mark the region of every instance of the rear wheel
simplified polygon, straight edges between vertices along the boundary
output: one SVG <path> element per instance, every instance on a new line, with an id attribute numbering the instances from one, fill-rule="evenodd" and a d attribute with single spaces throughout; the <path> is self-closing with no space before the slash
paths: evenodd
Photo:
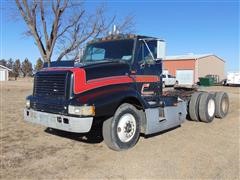
<path id="1" fill-rule="evenodd" d="M 215 114 L 216 109 L 216 105 L 215 101 L 214 94 L 207 93 L 203 93 L 200 98 L 199 103 L 199 116 L 201 121 L 206 122 L 208 123 L 213 121 Z"/>
<path id="2" fill-rule="evenodd" d="M 191 97 L 189 104 L 189 115 L 191 120 L 198 121 L 200 120 L 199 115 L 199 101 L 202 94 L 202 92 L 195 92 Z"/>
<path id="3" fill-rule="evenodd" d="M 227 93 L 223 92 L 216 92 L 215 94 L 216 108 L 216 112 L 215 116 L 218 118 L 223 118 L 228 114 L 229 106 L 229 98 Z"/>
<path id="4" fill-rule="evenodd" d="M 103 123 L 103 136 L 105 144 L 110 148 L 117 151 L 128 149 L 134 146 L 137 142 L 139 138 L 140 132 L 140 119 L 141 119 L 139 111 L 132 105 L 127 103 L 123 103 L 117 110 L 112 118 L 110 118 Z"/>

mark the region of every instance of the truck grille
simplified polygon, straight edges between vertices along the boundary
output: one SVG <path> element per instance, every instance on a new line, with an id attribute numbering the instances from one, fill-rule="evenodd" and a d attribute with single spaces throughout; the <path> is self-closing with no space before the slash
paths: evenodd
<path id="1" fill-rule="evenodd" d="M 47 72 L 39 72 L 35 75 L 34 86 L 34 93 L 33 91 L 34 96 L 40 96 L 58 98 L 66 98 L 66 92 L 67 76 L 67 72 L 57 72 L 53 73 Z"/>
<path id="2" fill-rule="evenodd" d="M 56 112 L 59 113 L 64 112 L 64 105 L 49 104 L 45 103 L 46 104 L 42 103 L 38 103 L 34 102 L 32 104 L 32 108 L 36 110 L 41 111 L 56 113 Z"/>

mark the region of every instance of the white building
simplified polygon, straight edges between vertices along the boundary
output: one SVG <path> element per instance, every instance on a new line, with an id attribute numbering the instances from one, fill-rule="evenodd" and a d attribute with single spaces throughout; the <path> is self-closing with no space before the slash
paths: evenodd
<path id="1" fill-rule="evenodd" d="M 0 81 L 8 81 L 9 77 L 9 71 L 13 71 L 5 66 L 1 65 L 0 66 Z"/>

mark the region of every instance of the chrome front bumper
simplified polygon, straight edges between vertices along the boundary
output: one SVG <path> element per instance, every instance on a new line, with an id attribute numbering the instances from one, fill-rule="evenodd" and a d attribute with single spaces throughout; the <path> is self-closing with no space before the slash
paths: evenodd
<path id="1" fill-rule="evenodd" d="M 55 114 L 37 111 L 30 109 L 24 109 L 24 120 L 28 122 L 39 124 L 44 126 L 53 128 L 70 132 L 83 133 L 89 132 L 91 128 L 93 120 L 93 117 L 88 117 L 80 118 L 76 117 L 66 116 Z"/>

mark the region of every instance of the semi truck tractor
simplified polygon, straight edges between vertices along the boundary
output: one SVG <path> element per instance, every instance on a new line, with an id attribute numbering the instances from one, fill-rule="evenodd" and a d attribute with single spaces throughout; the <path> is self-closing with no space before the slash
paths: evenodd
<path id="1" fill-rule="evenodd" d="M 26 107 L 24 110 L 24 118 L 26 121 L 38 124 L 54 129 L 76 133 L 89 133 L 95 123 L 102 127 L 102 134 L 105 144 L 110 148 L 117 151 L 124 150 L 131 148 L 136 144 L 140 136 L 146 136 L 180 126 L 187 119 L 209 123 L 216 117 L 223 118 L 227 115 L 229 107 L 229 99 L 227 93 L 223 92 L 204 92 L 195 90 L 179 89 L 164 91 L 162 89 L 162 62 L 165 57 L 165 42 L 161 39 L 146 36 L 134 35 L 124 35 L 118 34 L 92 40 L 86 46 L 84 53 L 79 62 L 67 61 L 52 63 L 50 67 L 46 67 L 35 74 L 33 91 L 31 95 L 26 98 Z"/>

